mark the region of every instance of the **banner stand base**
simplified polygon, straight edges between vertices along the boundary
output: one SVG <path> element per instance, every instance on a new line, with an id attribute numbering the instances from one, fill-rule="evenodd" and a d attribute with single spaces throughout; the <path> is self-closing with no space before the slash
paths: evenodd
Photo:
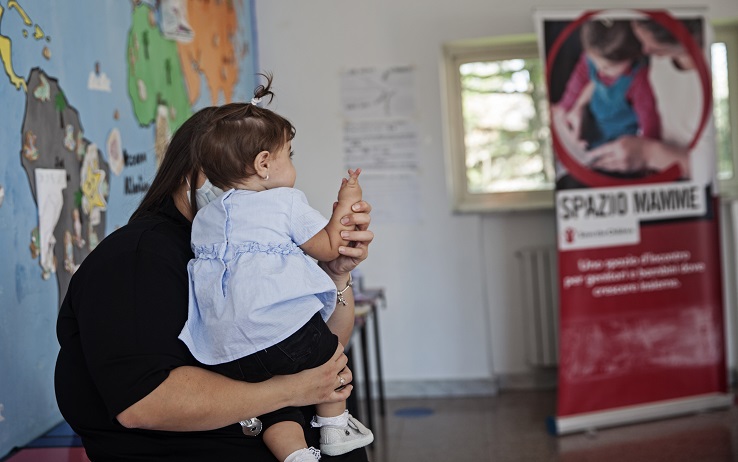
<path id="1" fill-rule="evenodd" d="M 727 393 L 716 393 L 679 399 L 660 401 L 655 403 L 619 408 L 611 410 L 581 414 L 564 417 L 552 417 L 547 420 L 548 433 L 558 436 L 577 432 L 592 431 L 604 428 L 665 418 L 723 408 L 731 407 L 734 402 L 734 395 Z"/>

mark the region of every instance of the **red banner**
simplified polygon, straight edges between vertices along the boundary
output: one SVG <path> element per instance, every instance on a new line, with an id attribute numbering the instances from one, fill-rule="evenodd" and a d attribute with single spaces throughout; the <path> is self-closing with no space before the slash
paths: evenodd
<path id="1" fill-rule="evenodd" d="M 641 227 L 641 241 L 638 245 L 560 252 L 559 259 L 561 279 L 560 361 L 558 415 L 565 416 L 708 393 L 727 391 L 724 344 L 718 237 L 714 219 L 656 224 Z"/>
<path id="2" fill-rule="evenodd" d="M 723 406 L 730 402 L 727 390 L 715 160 L 710 74 L 705 56 L 707 23 L 699 12 L 680 13 L 678 19 L 668 11 L 618 10 L 537 12 L 538 23 L 545 59 L 557 169 L 556 207 L 558 231 L 560 293 L 560 328 L 558 402 L 555 433 L 564 433 Z"/>

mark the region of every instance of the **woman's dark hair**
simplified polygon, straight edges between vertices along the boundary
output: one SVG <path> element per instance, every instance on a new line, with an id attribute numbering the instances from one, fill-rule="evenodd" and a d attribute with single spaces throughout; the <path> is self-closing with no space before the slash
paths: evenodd
<path id="1" fill-rule="evenodd" d="M 197 138 L 195 146 L 201 169 L 210 182 L 222 189 L 230 189 L 240 182 L 246 177 L 255 173 L 254 162 L 257 155 L 263 151 L 274 153 L 295 136 L 295 128 L 288 120 L 272 111 L 251 103 L 230 103 L 217 108 L 208 119 Z M 266 80 L 266 85 L 261 85 L 254 91 L 254 98 L 258 101 L 268 97 L 270 102 L 274 94 L 271 90 L 272 76 L 268 74 L 261 74 Z"/>
<path id="2" fill-rule="evenodd" d="M 593 50 L 605 59 L 618 62 L 622 61 L 639 59 L 642 56 L 641 43 L 634 34 L 629 21 L 621 20 L 606 20 L 597 19 L 586 21 L 581 27 L 581 36 L 582 44 L 585 50 Z"/>
<path id="3" fill-rule="evenodd" d="M 138 207 L 132 215 L 129 221 L 148 215 L 156 213 L 167 199 L 171 197 L 184 181 L 189 181 L 191 192 L 191 198 L 193 199 L 200 168 L 196 154 L 193 148 L 194 141 L 198 133 L 210 118 L 217 108 L 213 107 L 207 107 L 197 112 L 184 122 L 175 133 L 168 146 L 165 155 L 152 183 Z M 193 216 L 196 212 L 196 201 L 191 200 Z"/>
<path id="4" fill-rule="evenodd" d="M 641 19 L 637 21 L 638 25 L 649 32 L 658 43 L 673 45 L 678 45 L 681 43 L 672 32 L 666 27 L 652 19 Z M 686 28 L 689 33 L 700 47 L 703 43 L 702 31 L 703 27 L 701 19 L 681 19 L 680 21 Z"/>
<path id="5" fill-rule="evenodd" d="M 222 189 L 230 188 L 253 171 L 253 163 L 257 154 L 262 151 L 274 152 L 295 136 L 295 130 L 290 122 L 272 111 L 250 103 L 232 103 L 221 106 L 207 107 L 194 114 L 182 124 L 171 139 L 163 160 L 147 192 L 129 221 L 155 213 L 159 210 L 164 202 L 174 194 L 184 181 L 190 182 L 190 206 L 193 218 L 197 211 L 195 196 L 199 174 L 201 170 L 211 182 Z M 266 85 L 259 85 L 254 92 L 254 98 L 259 100 L 268 97 L 270 102 L 274 95 L 271 89 L 272 75 L 262 74 L 267 80 Z"/>

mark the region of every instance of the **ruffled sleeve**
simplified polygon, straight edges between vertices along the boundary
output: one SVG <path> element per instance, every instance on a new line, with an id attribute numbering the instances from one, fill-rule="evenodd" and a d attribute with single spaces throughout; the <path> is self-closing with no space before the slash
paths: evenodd
<path id="1" fill-rule="evenodd" d="M 327 225 L 328 219 L 322 216 L 322 214 L 310 206 L 305 195 L 302 191 L 296 189 L 292 189 L 291 198 L 292 205 L 290 215 L 290 237 L 297 245 L 301 245 L 314 236 Z"/>

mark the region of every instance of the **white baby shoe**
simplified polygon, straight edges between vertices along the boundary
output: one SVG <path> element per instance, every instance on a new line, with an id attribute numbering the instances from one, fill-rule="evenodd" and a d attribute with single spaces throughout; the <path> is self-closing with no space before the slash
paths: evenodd
<path id="1" fill-rule="evenodd" d="M 350 414 L 348 414 L 348 422 L 346 426 L 341 426 L 325 425 L 320 427 L 320 447 L 321 453 L 332 456 L 344 454 L 358 448 L 363 447 L 373 442 L 374 438 L 373 433 L 359 421 Z"/>

